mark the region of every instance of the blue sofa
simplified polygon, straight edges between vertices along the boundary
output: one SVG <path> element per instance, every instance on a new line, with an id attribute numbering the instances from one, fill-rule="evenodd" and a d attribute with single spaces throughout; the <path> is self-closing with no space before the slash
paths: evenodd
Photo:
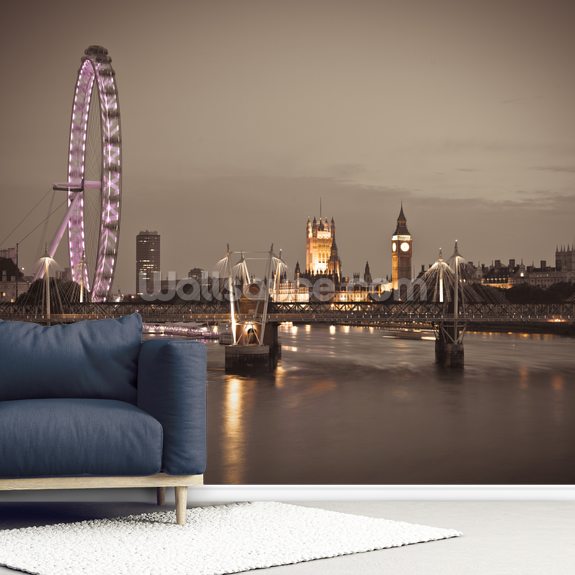
<path id="1" fill-rule="evenodd" d="M 206 354 L 204 345 L 193 341 L 162 339 L 142 342 L 142 319 L 137 313 L 123 318 L 79 322 L 48 327 L 26 322 L 0 321 L 0 489 L 59 489 L 101 487 L 153 487 L 158 489 L 158 502 L 163 503 L 165 487 L 175 487 L 177 522 L 184 524 L 188 485 L 201 484 L 206 465 Z"/>

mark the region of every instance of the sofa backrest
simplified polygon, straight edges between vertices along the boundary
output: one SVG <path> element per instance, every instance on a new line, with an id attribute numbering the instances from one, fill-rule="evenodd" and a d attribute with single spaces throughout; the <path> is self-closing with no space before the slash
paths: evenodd
<path id="1" fill-rule="evenodd" d="M 95 398 L 119 400 L 136 403 L 137 367 L 142 335 L 142 320 L 138 313 L 116 319 L 93 320 L 47 327 L 28 322 L 0 321 L 0 401 L 23 399 L 66 398 Z"/>

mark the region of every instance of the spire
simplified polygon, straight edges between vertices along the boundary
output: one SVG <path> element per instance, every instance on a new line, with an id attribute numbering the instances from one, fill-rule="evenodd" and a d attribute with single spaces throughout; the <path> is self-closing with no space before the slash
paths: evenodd
<path id="1" fill-rule="evenodd" d="M 401 207 L 399 215 L 397 221 L 397 226 L 394 235 L 410 235 L 406 223 L 406 219 L 403 208 L 403 203 L 401 203 Z"/>
<path id="2" fill-rule="evenodd" d="M 337 245 L 334 237 L 331 246 L 330 255 L 328 268 L 328 272 L 336 277 L 339 282 L 341 275 L 341 262 L 338 255 Z"/>
<path id="3" fill-rule="evenodd" d="M 458 240 L 455 240 L 454 250 L 453 257 L 460 256 L 460 255 L 458 247 Z"/>
<path id="4" fill-rule="evenodd" d="M 335 238 L 333 238 L 333 240 L 331 244 L 330 253 L 330 261 L 336 263 L 339 258 L 338 255 L 338 251 L 337 244 Z"/>
<path id="5" fill-rule="evenodd" d="M 367 285 L 372 283 L 372 278 L 370 270 L 369 262 L 367 260 L 366 263 L 364 273 L 364 281 Z"/>

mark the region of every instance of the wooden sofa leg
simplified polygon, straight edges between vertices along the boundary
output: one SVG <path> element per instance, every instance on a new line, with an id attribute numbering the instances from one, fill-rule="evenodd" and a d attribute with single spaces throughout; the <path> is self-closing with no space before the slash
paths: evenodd
<path id="1" fill-rule="evenodd" d="M 187 486 L 176 486 L 175 489 L 176 515 L 176 519 L 178 524 L 183 526 L 186 522 L 187 500 Z"/>
<path id="2" fill-rule="evenodd" d="M 157 506 L 161 506 L 165 505 L 165 487 L 159 487 L 156 489 L 157 501 Z"/>

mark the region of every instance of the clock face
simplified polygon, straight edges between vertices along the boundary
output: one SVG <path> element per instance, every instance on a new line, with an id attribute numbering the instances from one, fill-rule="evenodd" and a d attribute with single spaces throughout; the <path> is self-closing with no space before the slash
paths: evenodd
<path id="1" fill-rule="evenodd" d="M 392 251 L 395 252 L 397 251 L 397 246 L 396 242 L 392 242 Z"/>
<path id="2" fill-rule="evenodd" d="M 409 251 L 410 247 L 410 246 L 408 242 L 402 242 L 400 246 L 401 251 L 405 252 Z"/>

